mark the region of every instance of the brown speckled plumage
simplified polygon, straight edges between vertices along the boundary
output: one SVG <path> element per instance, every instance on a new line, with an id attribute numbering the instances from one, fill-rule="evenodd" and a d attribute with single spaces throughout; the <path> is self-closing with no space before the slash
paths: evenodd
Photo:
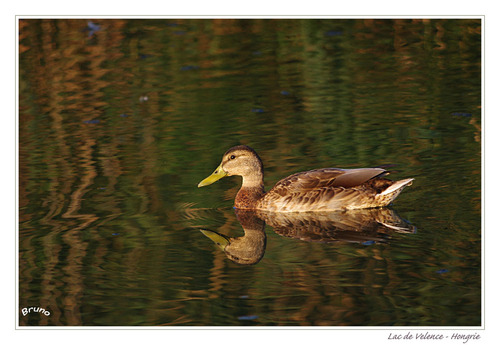
<path id="1" fill-rule="evenodd" d="M 231 148 L 224 155 L 221 164 L 214 173 L 221 175 L 206 183 L 212 176 L 200 182 L 199 186 L 207 185 L 224 176 L 239 175 L 243 177 L 242 186 L 235 199 L 235 207 L 239 209 L 254 209 L 281 212 L 302 212 L 368 208 L 387 206 L 396 198 L 405 186 L 411 185 L 413 179 L 394 181 L 383 178 L 389 172 L 380 168 L 346 169 L 329 168 L 312 170 L 294 174 L 279 181 L 269 192 L 265 193 L 263 185 L 263 164 L 255 151 L 249 147 L 244 145 Z"/>

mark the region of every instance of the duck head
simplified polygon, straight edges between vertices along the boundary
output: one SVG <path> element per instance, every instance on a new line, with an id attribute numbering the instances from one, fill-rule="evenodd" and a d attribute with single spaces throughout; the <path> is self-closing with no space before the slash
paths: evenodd
<path id="1" fill-rule="evenodd" d="M 251 147 L 243 145 L 233 147 L 226 152 L 223 156 L 221 164 L 217 167 L 213 173 L 198 184 L 198 188 L 209 185 L 226 176 L 238 175 L 243 177 L 243 186 L 254 186 L 262 184 L 263 176 L 263 165 L 261 160 L 255 151 Z"/>

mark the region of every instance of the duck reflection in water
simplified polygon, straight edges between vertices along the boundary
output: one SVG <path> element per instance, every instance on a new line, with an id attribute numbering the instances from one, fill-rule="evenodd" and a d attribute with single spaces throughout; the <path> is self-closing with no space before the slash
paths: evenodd
<path id="1" fill-rule="evenodd" d="M 244 231 L 244 236 L 238 237 L 229 237 L 210 230 L 201 230 L 202 233 L 216 243 L 224 252 L 229 259 L 236 263 L 244 265 L 250 265 L 258 263 L 262 258 L 264 254 L 266 245 L 265 222 L 256 215 L 254 211 L 248 210 L 235 210 L 236 216 Z"/>
<path id="2" fill-rule="evenodd" d="M 229 259 L 236 263 L 244 265 L 252 265 L 258 263 L 264 255 L 266 244 L 265 224 L 270 225 L 277 234 L 286 237 L 298 239 L 303 241 L 328 243 L 337 242 L 351 242 L 364 244 L 381 243 L 388 243 L 392 233 L 416 233 L 416 228 L 398 216 L 394 210 L 386 208 L 375 208 L 346 211 L 330 212 L 282 213 L 235 209 L 236 216 L 244 231 L 244 235 L 240 237 L 229 237 L 211 230 L 201 230 L 204 235 L 208 237 L 220 247 Z"/>

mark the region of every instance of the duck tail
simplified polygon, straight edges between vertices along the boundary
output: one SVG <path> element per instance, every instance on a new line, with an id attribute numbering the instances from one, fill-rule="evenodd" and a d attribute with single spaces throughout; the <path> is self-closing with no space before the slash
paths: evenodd
<path id="1" fill-rule="evenodd" d="M 379 194 L 381 196 L 390 194 L 395 192 L 399 190 L 399 191 L 403 189 L 404 187 L 409 186 L 411 185 L 414 179 L 412 178 L 408 178 L 410 179 L 405 179 L 398 181 L 397 181 L 391 185 Z"/>

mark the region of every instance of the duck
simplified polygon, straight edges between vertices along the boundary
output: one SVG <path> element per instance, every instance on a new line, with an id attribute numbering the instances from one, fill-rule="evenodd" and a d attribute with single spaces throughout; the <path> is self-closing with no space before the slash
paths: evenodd
<path id="1" fill-rule="evenodd" d="M 227 176 L 242 176 L 242 183 L 234 201 L 234 209 L 260 210 L 272 212 L 299 212 L 332 211 L 384 207 L 390 205 L 406 186 L 410 186 L 415 179 L 411 178 L 395 181 L 384 178 L 390 172 L 380 167 L 351 169 L 329 168 L 317 169 L 295 173 L 277 182 L 267 193 L 264 188 L 264 167 L 262 161 L 255 150 L 245 145 L 238 145 L 227 150 L 224 154 L 220 164 L 211 175 L 201 181 L 197 187 L 203 187 L 211 184 Z"/>

